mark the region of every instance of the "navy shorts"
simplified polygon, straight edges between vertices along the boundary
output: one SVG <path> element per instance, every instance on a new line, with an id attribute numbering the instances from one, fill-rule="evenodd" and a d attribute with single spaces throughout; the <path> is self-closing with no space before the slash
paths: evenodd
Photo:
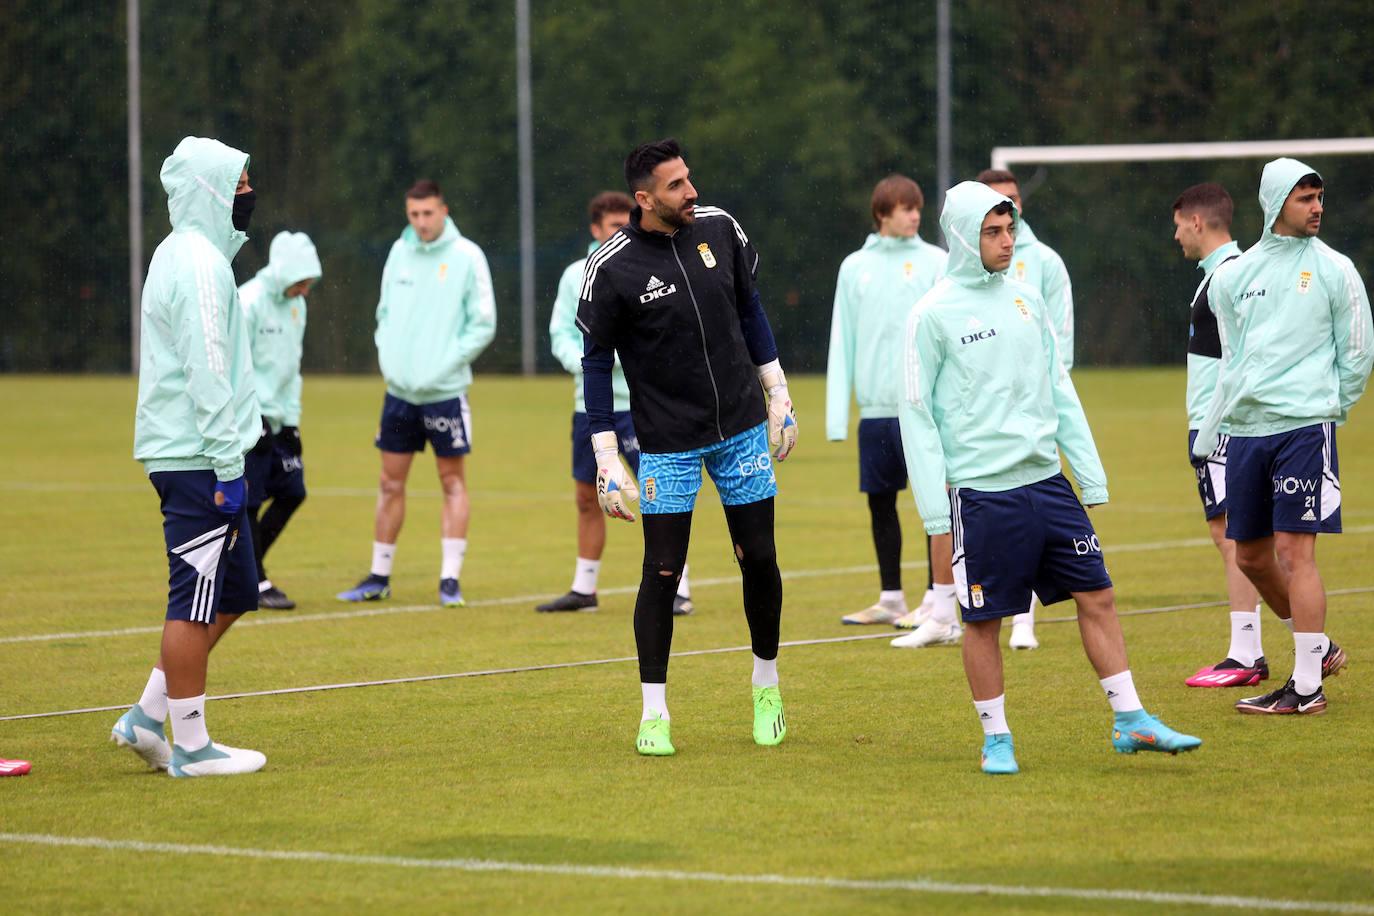
<path id="1" fill-rule="evenodd" d="M 586 412 L 574 412 L 572 416 L 571 451 L 572 477 L 579 482 L 594 485 L 596 481 L 597 468 L 590 440 L 591 433 Z M 614 413 L 614 420 L 620 451 L 637 479 L 640 460 L 640 450 L 630 411 L 619 411 Z"/>
<path id="2" fill-rule="evenodd" d="M 1303 533 L 1337 533 L 1341 532 L 1340 505 L 1341 501 L 1335 431 L 1332 423 L 1324 423 L 1270 436 L 1230 438 L 1226 471 L 1228 499 L 1227 537 L 1239 541 L 1268 537 L 1276 531 Z"/>
<path id="3" fill-rule="evenodd" d="M 643 514 L 667 514 L 693 511 L 696 497 L 702 483 L 701 466 L 705 465 L 724 505 L 743 505 L 774 497 L 778 493 L 772 465 L 765 422 L 718 443 L 683 452 L 642 454 L 639 467 L 640 509 Z"/>
<path id="4" fill-rule="evenodd" d="M 444 401 L 420 405 L 412 404 L 388 393 L 385 397 L 378 431 L 375 442 L 379 450 L 396 453 L 423 452 L 427 440 L 438 457 L 464 456 L 470 452 L 471 415 L 466 395 Z"/>
<path id="5" fill-rule="evenodd" d="M 270 433 L 261 438 L 257 446 L 245 456 L 245 473 L 248 489 L 248 505 L 251 510 L 256 509 L 269 499 L 285 497 L 303 500 L 306 496 L 302 458 L 287 450 L 277 436 Z"/>
<path id="6" fill-rule="evenodd" d="M 897 418 L 860 419 L 858 430 L 858 445 L 860 469 L 859 490 L 864 493 L 885 493 L 906 489 L 908 476 L 901 436 L 900 423 Z"/>
<path id="7" fill-rule="evenodd" d="M 246 510 L 232 520 L 218 511 L 213 503 L 217 476 L 210 470 L 155 472 L 149 477 L 160 498 L 169 568 L 167 619 L 212 624 L 219 612 L 235 614 L 258 609 L 258 583 L 257 568 Z"/>
<path id="8" fill-rule="evenodd" d="M 966 488 L 950 488 L 953 541 L 953 572 L 964 621 L 990 620 L 1022 613 L 1029 607 L 1032 590 L 1045 606 L 1067 599 L 1073 592 L 1089 592 L 1112 587 L 1098 538 L 1085 510 L 1065 477 L 1059 473 L 1049 479 L 1003 492 L 978 491 Z"/>
<path id="9" fill-rule="evenodd" d="M 1226 472 L 1228 448 L 1230 437 L 1226 435 L 1219 435 L 1219 442 L 1202 467 L 1194 467 L 1199 496 L 1203 506 L 1205 518 L 1209 520 L 1226 514 Z M 1192 448 L 1199 430 L 1193 429 L 1188 431 L 1188 444 L 1190 464 L 1192 459 Z"/>

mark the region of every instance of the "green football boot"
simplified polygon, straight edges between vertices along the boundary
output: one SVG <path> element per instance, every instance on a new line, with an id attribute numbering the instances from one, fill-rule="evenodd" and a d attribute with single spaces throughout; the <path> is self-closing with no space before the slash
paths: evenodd
<path id="1" fill-rule="evenodd" d="M 781 744 L 786 736 L 787 729 L 780 692 L 778 686 L 760 687 L 755 686 L 753 690 L 754 716 L 753 737 L 756 744 L 764 746 L 775 746 Z"/>
<path id="2" fill-rule="evenodd" d="M 652 718 L 641 720 L 636 743 L 636 749 L 639 754 L 646 756 L 670 756 L 676 753 L 670 737 L 670 721 L 656 715 Z"/>

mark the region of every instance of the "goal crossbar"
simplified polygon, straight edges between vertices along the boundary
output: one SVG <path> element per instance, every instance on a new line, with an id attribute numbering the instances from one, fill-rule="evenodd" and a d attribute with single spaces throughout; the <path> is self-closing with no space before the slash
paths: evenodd
<path id="1" fill-rule="evenodd" d="M 1374 137 L 1252 141 L 1036 146 L 994 147 L 991 154 L 991 168 L 1006 169 L 1014 163 L 1058 164 L 1218 159 L 1294 155 L 1333 155 L 1374 153 Z"/>

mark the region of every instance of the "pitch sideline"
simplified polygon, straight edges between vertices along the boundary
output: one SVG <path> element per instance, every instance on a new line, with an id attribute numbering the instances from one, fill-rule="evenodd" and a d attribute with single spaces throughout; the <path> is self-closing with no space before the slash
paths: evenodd
<path id="1" fill-rule="evenodd" d="M 1357 902 L 1311 901 L 1240 896 L 1120 889 L 951 883 L 926 879 L 855 879 L 819 876 L 798 876 L 775 874 L 746 874 L 562 863 L 539 863 L 467 858 L 431 859 L 426 858 L 265 849 L 34 834 L 0 833 L 0 842 L 19 845 L 93 849 L 113 851 L 360 866 L 442 870 L 475 873 L 506 873 L 622 880 L 649 880 L 734 885 L 761 885 L 823 890 L 890 891 L 924 894 L 1102 901 L 1180 906 L 1230 908 L 1263 911 L 1374 914 L 1374 905 Z"/>

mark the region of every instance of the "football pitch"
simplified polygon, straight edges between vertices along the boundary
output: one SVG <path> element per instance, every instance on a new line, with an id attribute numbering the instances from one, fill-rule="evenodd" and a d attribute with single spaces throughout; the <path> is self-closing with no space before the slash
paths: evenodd
<path id="1" fill-rule="evenodd" d="M 263 772 L 229 779 L 172 780 L 107 742 L 112 723 L 139 694 L 156 654 L 167 579 L 156 496 L 131 454 L 135 381 L 118 377 L 0 378 L 0 531 L 0 756 L 33 760 L 32 775 L 0 780 L 0 900 L 13 912 L 154 911 L 318 911 L 676 913 L 1302 911 L 1374 914 L 1374 708 L 1365 665 L 1374 652 L 1374 416 L 1360 408 L 1339 437 L 1346 534 L 1319 540 L 1319 559 L 1330 596 L 1328 631 L 1351 654 L 1351 666 L 1326 687 L 1331 709 L 1321 717 L 1240 717 L 1231 704 L 1250 690 L 1188 690 L 1183 679 L 1225 654 L 1228 632 L 1223 581 L 1186 461 L 1182 369 L 1075 372 L 1108 475 L 1112 504 L 1092 512 L 1117 589 L 1135 680 L 1147 709 L 1205 742 L 1193 755 L 1115 755 L 1109 745 L 1111 714 L 1079 645 L 1070 603 L 1042 611 L 1039 650 L 1006 655 L 1008 713 L 1022 774 L 990 779 L 977 770 L 981 738 L 956 649 L 892 650 L 890 629 L 841 627 L 839 616 L 872 603 L 878 587 L 865 503 L 857 490 L 856 442 L 825 443 L 823 379 L 794 379 L 802 440 L 779 472 L 778 549 L 785 590 L 780 665 L 790 735 L 780 748 L 751 742 L 750 660 L 736 567 L 714 489 L 701 493 L 689 559 L 696 615 L 677 620 L 669 687 L 676 758 L 641 759 L 632 748 L 640 710 L 631 616 L 640 558 L 639 527 L 611 520 L 597 614 L 536 615 L 534 603 L 567 590 L 575 551 L 568 431 L 571 381 L 480 376 L 473 388 L 472 527 L 462 582 L 467 608 L 438 608 L 438 489 L 429 455 L 416 459 L 390 601 L 355 607 L 332 597 L 367 573 L 377 470 L 373 440 L 383 389 L 376 378 L 306 376 L 302 430 L 309 497 L 269 557 L 269 573 L 301 606 L 245 616 L 211 657 L 209 695 L 209 728 L 216 740 L 265 752 Z M 919 517 L 903 496 L 907 595 L 919 597 L 925 576 Z M 1291 637 L 1266 610 L 1264 644 L 1276 679 L 1291 672 Z"/>

